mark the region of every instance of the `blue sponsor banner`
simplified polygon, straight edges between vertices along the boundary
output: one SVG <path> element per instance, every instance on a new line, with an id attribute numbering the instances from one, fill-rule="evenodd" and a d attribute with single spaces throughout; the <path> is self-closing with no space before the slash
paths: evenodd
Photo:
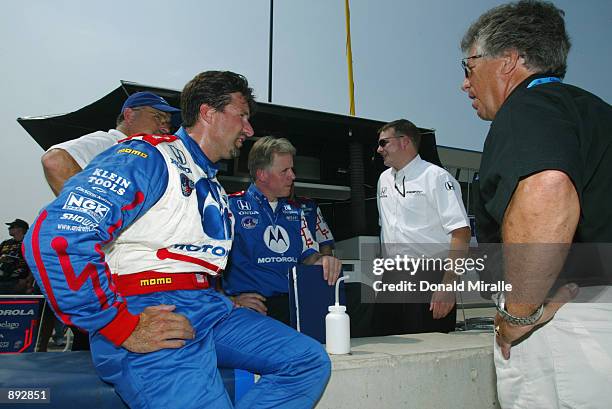
<path id="1" fill-rule="evenodd" d="M 0 296 L 0 354 L 11 354 L 27 352 L 34 352 L 36 345 L 44 303 L 44 296 L 40 295 L 25 296 L 13 295 Z"/>

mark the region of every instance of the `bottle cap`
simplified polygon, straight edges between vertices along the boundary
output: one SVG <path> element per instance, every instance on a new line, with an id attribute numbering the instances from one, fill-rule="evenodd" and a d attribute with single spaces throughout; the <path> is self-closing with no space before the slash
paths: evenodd
<path id="1" fill-rule="evenodd" d="M 340 312 L 344 313 L 346 310 L 346 306 L 342 305 L 331 305 L 328 307 L 328 311 L 331 312 Z"/>

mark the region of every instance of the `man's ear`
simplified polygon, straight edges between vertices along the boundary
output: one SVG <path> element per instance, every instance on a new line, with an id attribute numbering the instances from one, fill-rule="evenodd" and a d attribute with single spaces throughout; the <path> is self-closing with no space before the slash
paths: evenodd
<path id="1" fill-rule="evenodd" d="M 214 112 L 216 112 L 215 108 L 214 108 L 207 104 L 201 104 L 200 106 L 199 113 L 200 117 L 207 123 L 211 123 L 212 121 L 213 116 Z"/>
<path id="2" fill-rule="evenodd" d="M 128 124 L 132 122 L 134 118 L 137 113 L 138 112 L 131 108 L 126 108 L 123 112 L 124 121 L 128 123 Z"/>
<path id="3" fill-rule="evenodd" d="M 256 181 L 261 181 L 265 182 L 267 179 L 267 171 L 263 169 L 257 169 L 256 172 Z"/>
<path id="4" fill-rule="evenodd" d="M 501 68 L 502 74 L 509 74 L 519 67 L 521 58 L 522 58 L 517 50 L 513 49 L 504 52 L 502 57 L 503 63 Z"/>

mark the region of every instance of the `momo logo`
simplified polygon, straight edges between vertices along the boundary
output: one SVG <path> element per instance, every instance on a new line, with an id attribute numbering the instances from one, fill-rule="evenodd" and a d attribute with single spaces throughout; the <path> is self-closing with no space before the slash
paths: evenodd
<path id="1" fill-rule="evenodd" d="M 222 193 L 218 184 L 208 179 L 202 178 L 195 185 L 198 203 L 198 208 L 201 216 L 203 232 L 211 238 L 218 240 L 231 240 L 233 230 L 226 196 Z"/>
<path id="2" fill-rule="evenodd" d="M 445 186 L 446 190 L 451 191 L 455 190 L 455 187 L 453 183 L 454 182 L 448 181 L 446 183 L 445 181 Z"/>
<path id="3" fill-rule="evenodd" d="M 281 226 L 268 226 L 264 232 L 263 236 L 264 242 L 269 249 L 277 253 L 284 253 L 289 249 L 290 245 L 290 241 L 289 236 L 286 230 Z"/>
<path id="4" fill-rule="evenodd" d="M 158 278 L 144 279 L 140 280 L 140 283 L 139 283 L 141 287 L 146 286 L 159 285 L 172 284 L 172 278 L 170 277 L 161 277 L 163 278 Z"/>
<path id="5" fill-rule="evenodd" d="M 242 200 L 238 199 L 236 203 L 237 203 L 238 209 L 243 211 L 248 210 L 252 210 L 251 205 L 249 202 Z"/>
<path id="6" fill-rule="evenodd" d="M 144 158 L 147 158 L 148 156 L 149 155 L 145 153 L 137 150 L 136 149 L 126 148 L 122 148 L 117 151 L 117 153 L 123 153 L 130 154 Z"/>
<path id="7" fill-rule="evenodd" d="M 181 150 L 176 147 L 172 145 L 168 145 L 171 151 L 174 158 L 169 158 L 171 159 L 171 163 L 175 165 L 178 169 L 186 173 L 191 173 L 191 169 L 187 165 L 187 160 L 185 154 Z"/>
<path id="8" fill-rule="evenodd" d="M 83 213 L 88 215 L 98 223 L 105 217 L 110 209 L 111 208 L 93 199 L 71 192 L 62 209 Z"/>
<path id="9" fill-rule="evenodd" d="M 387 192 L 387 188 L 386 186 L 382 186 L 380 192 L 380 198 L 384 198 L 388 197 Z"/>

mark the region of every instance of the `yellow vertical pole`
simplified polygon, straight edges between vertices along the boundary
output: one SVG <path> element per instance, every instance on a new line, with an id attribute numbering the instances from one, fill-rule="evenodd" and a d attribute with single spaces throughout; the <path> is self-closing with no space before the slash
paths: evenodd
<path id="1" fill-rule="evenodd" d="M 353 76 L 352 59 L 351 39 L 350 28 L 350 17 L 349 0 L 345 0 L 345 6 L 346 28 L 347 37 L 346 44 L 346 50 L 348 70 L 349 100 L 350 107 L 349 108 L 351 116 L 355 116 L 354 88 Z"/>

